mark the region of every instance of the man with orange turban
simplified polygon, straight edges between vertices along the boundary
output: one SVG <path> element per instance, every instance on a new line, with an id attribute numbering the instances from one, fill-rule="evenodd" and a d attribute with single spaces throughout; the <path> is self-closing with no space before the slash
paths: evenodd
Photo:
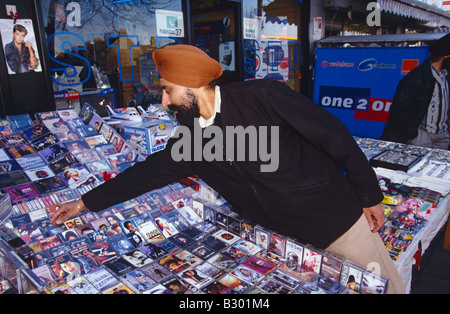
<path id="1" fill-rule="evenodd" d="M 350 259 L 362 265 L 378 263 L 383 275 L 389 277 L 389 292 L 404 293 L 404 288 L 398 273 L 377 233 L 384 222 L 384 211 L 380 204 L 383 198 L 375 173 L 350 133 L 338 119 L 324 109 L 282 83 L 268 79 L 220 85 L 215 84 L 222 74 L 221 65 L 199 49 L 188 45 L 174 45 L 158 49 L 152 54 L 159 73 L 162 91 L 162 105 L 175 111 L 177 119 L 181 125 L 195 132 L 201 129 L 204 134 L 213 130 L 222 130 L 225 138 L 227 127 L 276 126 L 279 133 L 258 144 L 266 147 L 277 140 L 279 152 L 279 161 L 274 171 L 261 171 L 261 167 L 267 160 L 258 155 L 256 160 L 229 158 L 225 160 L 174 160 L 171 152 L 177 141 L 176 137 L 170 139 L 165 149 L 151 155 L 85 195 L 78 201 L 67 205 L 53 217 L 52 223 L 59 223 L 86 208 L 92 211 L 99 211 L 147 192 L 195 174 L 223 196 L 240 216 L 274 231 Z M 200 149 L 211 143 L 202 136 Z M 251 155 L 250 145 L 245 145 L 245 156 Z M 191 142 L 195 153 L 195 137 Z"/>

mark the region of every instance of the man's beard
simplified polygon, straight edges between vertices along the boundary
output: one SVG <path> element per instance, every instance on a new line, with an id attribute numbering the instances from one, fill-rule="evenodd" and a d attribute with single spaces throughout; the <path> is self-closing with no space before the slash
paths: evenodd
<path id="1" fill-rule="evenodd" d="M 200 113 L 198 105 L 197 98 L 191 91 L 187 91 L 185 96 L 184 102 L 179 105 L 169 105 L 168 108 L 170 110 L 176 112 L 176 117 L 179 124 L 193 129 L 195 118 L 200 118 Z"/>

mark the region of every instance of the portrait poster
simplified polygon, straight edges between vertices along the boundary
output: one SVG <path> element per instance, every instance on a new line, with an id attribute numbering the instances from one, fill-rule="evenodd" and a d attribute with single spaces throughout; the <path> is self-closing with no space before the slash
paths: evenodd
<path id="1" fill-rule="evenodd" d="M 37 47 L 33 24 L 31 19 L 17 19 L 15 25 L 13 19 L 0 19 L 0 31 L 4 53 L 8 71 L 10 75 L 14 74 L 32 72 L 42 72 L 41 61 Z"/>

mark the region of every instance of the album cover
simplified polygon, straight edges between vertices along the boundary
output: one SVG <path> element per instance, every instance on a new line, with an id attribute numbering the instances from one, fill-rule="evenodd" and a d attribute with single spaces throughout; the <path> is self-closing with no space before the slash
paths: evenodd
<path id="1" fill-rule="evenodd" d="M 89 149 L 91 150 L 87 150 L 77 153 L 73 154 L 74 156 L 80 163 L 85 165 L 85 164 L 94 162 L 102 160 L 102 158 L 97 152 L 95 149 Z"/>
<path id="2" fill-rule="evenodd" d="M 184 261 L 173 254 L 168 254 L 160 259 L 158 262 L 160 262 L 158 263 L 174 273 L 177 273 L 189 267 L 189 264 L 188 264 Z"/>
<path id="3" fill-rule="evenodd" d="M 39 153 L 45 161 L 49 162 L 60 159 L 63 156 L 69 152 L 68 150 L 63 143 L 57 143 L 53 145 L 40 151 Z"/>
<path id="4" fill-rule="evenodd" d="M 95 149 L 96 147 L 101 145 L 108 144 L 108 143 L 103 136 L 104 135 L 98 134 L 97 135 L 89 136 L 84 138 L 84 139 L 91 149 Z"/>
<path id="5" fill-rule="evenodd" d="M 95 294 L 99 293 L 99 289 L 98 291 L 88 280 L 83 277 L 85 276 L 79 276 L 70 281 L 66 282 L 76 293 L 81 294 Z"/>
<path id="6" fill-rule="evenodd" d="M 254 255 L 259 252 L 262 248 L 255 244 L 246 240 L 241 239 L 232 246 L 236 248 L 237 248 L 249 254 L 250 255 Z"/>
<path id="7" fill-rule="evenodd" d="M 202 291 L 208 294 L 235 294 L 237 293 L 230 288 L 223 284 L 218 281 L 215 281 L 207 285 L 201 289 Z"/>
<path id="8" fill-rule="evenodd" d="M 184 284 L 186 286 L 190 289 L 194 290 L 195 289 L 200 289 L 204 286 L 214 280 L 199 270 L 195 268 L 191 267 L 189 268 L 178 273 L 177 275 L 181 280 Z"/>
<path id="9" fill-rule="evenodd" d="M 178 210 L 185 219 L 192 225 L 194 225 L 202 222 L 202 219 L 193 211 L 191 207 L 187 206 L 183 207 L 178 209 Z"/>
<path id="10" fill-rule="evenodd" d="M 90 172 L 95 175 L 97 175 L 101 174 L 105 171 L 110 171 L 112 170 L 106 160 L 96 160 L 98 161 L 90 162 L 86 163 L 85 165 Z"/>
<path id="11" fill-rule="evenodd" d="M 154 220 L 155 224 L 161 232 L 162 232 L 163 236 L 167 238 L 177 234 L 179 232 L 175 227 L 169 220 L 164 217 L 159 217 L 155 219 Z"/>
<path id="12" fill-rule="evenodd" d="M 84 278 L 88 280 L 97 290 L 102 291 L 109 288 L 120 282 L 104 267 L 100 267 L 84 275 Z"/>
<path id="13" fill-rule="evenodd" d="M 48 163 L 50 168 L 52 169 L 55 174 L 58 174 L 78 163 L 77 159 L 70 153 L 69 152 L 60 157 L 51 161 Z"/>
<path id="14" fill-rule="evenodd" d="M 36 152 L 39 152 L 59 142 L 59 141 L 56 135 L 51 133 L 47 133 L 42 136 L 37 138 L 30 142 L 30 144 Z"/>
<path id="15" fill-rule="evenodd" d="M 271 233 L 269 237 L 269 252 L 273 253 L 282 257 L 285 257 L 286 242 L 286 238 L 280 235 L 275 234 Z"/>
<path id="16" fill-rule="evenodd" d="M 142 293 L 147 294 L 157 294 L 155 295 L 164 294 L 171 294 L 171 291 L 165 287 L 161 284 L 156 284 L 156 285 L 148 290 L 147 290 Z"/>
<path id="17" fill-rule="evenodd" d="M 362 280 L 361 283 L 361 294 L 385 294 L 387 290 L 388 280 L 389 279 L 373 271 L 365 270 L 363 274 Z"/>
<path id="18" fill-rule="evenodd" d="M 320 272 L 320 275 L 331 280 L 335 282 L 339 282 L 341 272 L 343 264 L 343 260 L 333 255 L 328 253 L 324 253 L 323 256 L 322 260 L 322 264 Z"/>
<path id="19" fill-rule="evenodd" d="M 24 172 L 17 170 L 19 171 L 15 171 L 6 173 L 0 173 L 0 188 L 5 188 L 23 184 L 27 183 L 31 182 L 30 181 Z"/>
<path id="20" fill-rule="evenodd" d="M 267 278 L 262 279 L 257 285 L 257 287 L 265 291 L 270 294 L 288 294 L 292 293 L 293 290 L 285 286 L 271 278 L 265 277 Z"/>
<path id="21" fill-rule="evenodd" d="M 90 247 L 91 251 L 92 251 L 99 262 L 102 263 L 113 257 L 117 256 L 117 254 L 107 240 L 106 239 L 104 240 L 98 241 L 91 244 Z"/>
<path id="22" fill-rule="evenodd" d="M 205 236 L 205 234 L 199 229 L 195 226 L 190 226 L 190 227 L 182 231 L 181 233 L 188 236 L 193 239 L 197 241 L 198 241 L 204 238 Z"/>
<path id="23" fill-rule="evenodd" d="M 18 186 L 7 187 L 3 189 L 5 193 L 6 193 L 10 196 L 11 202 L 19 202 L 27 199 L 31 199 L 39 196 L 39 192 L 34 187 L 31 183 L 24 183 L 26 184 L 16 185 Z"/>
<path id="24" fill-rule="evenodd" d="M 56 111 L 48 111 L 44 112 L 39 112 L 34 115 L 36 119 L 39 123 L 41 123 L 45 120 L 47 120 L 56 119 L 60 117 L 58 112 Z"/>
<path id="25" fill-rule="evenodd" d="M 200 271 L 209 277 L 214 278 L 212 279 L 217 279 L 223 276 L 225 273 L 223 270 L 205 261 L 204 261 L 199 264 L 195 266 L 195 270 L 196 269 Z"/>
<path id="26" fill-rule="evenodd" d="M 139 269 L 143 272 L 149 277 L 154 280 L 158 282 L 164 281 L 166 279 L 174 275 L 171 271 L 159 264 L 159 262 L 154 262 L 144 266 Z"/>
<path id="27" fill-rule="evenodd" d="M 302 276 L 311 276 L 315 274 L 319 274 L 322 260 L 322 255 L 320 252 L 309 246 L 305 246 L 303 252 L 303 260 L 301 268 L 301 272 L 300 272 Z"/>
<path id="28" fill-rule="evenodd" d="M 251 285 L 257 284 L 263 277 L 264 279 L 264 275 L 258 272 L 243 265 L 238 265 L 235 269 L 231 271 L 231 274 L 244 281 Z"/>
<path id="29" fill-rule="evenodd" d="M 348 289 L 352 290 L 359 293 L 361 292 L 361 283 L 363 275 L 365 269 L 358 265 L 350 261 L 347 260 L 343 262 L 340 279 L 340 284 Z"/>
<path id="30" fill-rule="evenodd" d="M 241 294 L 243 294 L 252 287 L 250 284 L 236 277 L 229 273 L 219 279 L 219 282 L 230 288 L 235 292 Z"/>
<path id="31" fill-rule="evenodd" d="M 70 130 L 68 126 L 64 120 L 60 118 L 55 118 L 51 119 L 46 119 L 42 121 L 44 125 L 48 128 L 48 130 L 52 133 L 66 132 Z"/>
<path id="32" fill-rule="evenodd" d="M 11 160 L 11 158 L 6 151 L 6 149 L 4 148 L 0 148 L 0 161 L 6 161 Z"/>
<path id="33" fill-rule="evenodd" d="M 71 108 L 67 108 L 69 109 L 58 109 L 56 112 L 60 118 L 66 121 L 72 119 L 79 119 L 79 117 L 75 109 Z"/>
<path id="34" fill-rule="evenodd" d="M 206 234 L 212 234 L 216 232 L 220 229 L 224 230 L 223 229 L 215 226 L 216 225 L 210 222 L 211 221 L 206 220 L 201 223 L 196 225 L 196 228 Z M 165 215 L 168 216 L 168 214 Z M 178 211 L 173 211 L 176 212 Z"/>
<path id="35" fill-rule="evenodd" d="M 135 267 L 127 261 L 124 257 L 120 256 L 119 256 L 112 258 L 104 262 L 103 265 L 114 274 L 119 277 L 135 269 Z"/>
<path id="36" fill-rule="evenodd" d="M 275 265 L 261 259 L 255 256 L 251 256 L 250 258 L 245 261 L 242 265 L 244 265 L 251 269 L 256 271 L 264 275 L 266 275 L 276 267 Z"/>
<path id="37" fill-rule="evenodd" d="M 115 155 L 119 153 L 116 150 L 112 144 L 104 144 L 106 145 L 102 145 L 95 147 L 95 149 L 101 156 L 106 157 L 111 155 Z"/>
<path id="38" fill-rule="evenodd" d="M 0 119 L 0 135 L 1 137 L 6 136 L 8 136 L 13 134 L 13 130 L 11 125 L 9 121 L 5 119 Z"/>
<path id="39" fill-rule="evenodd" d="M 24 171 L 28 178 L 32 181 L 37 181 L 42 179 L 49 178 L 55 176 L 55 175 L 51 169 L 47 166 L 41 166 L 43 167 L 38 167 L 28 170 Z"/>
<path id="40" fill-rule="evenodd" d="M 100 127 L 99 131 L 97 132 L 100 133 L 105 139 L 105 140 L 109 142 L 111 138 L 115 132 L 113 127 L 106 123 L 103 123 Z"/>
<path id="41" fill-rule="evenodd" d="M 55 278 L 52 271 L 50 270 L 48 265 L 46 264 L 42 264 L 37 267 L 31 270 L 44 284 L 47 284 L 54 280 Z"/>
<path id="42" fill-rule="evenodd" d="M 48 133 L 50 133 L 50 131 L 42 122 L 24 130 L 21 134 L 30 142 Z"/>
<path id="43" fill-rule="evenodd" d="M 123 148 L 125 143 L 123 139 L 116 133 L 118 132 L 114 132 L 114 133 L 111 137 L 109 141 L 109 143 L 111 143 L 113 145 L 117 152 L 121 152 Z"/>
<path id="44" fill-rule="evenodd" d="M 6 148 L 11 157 L 16 158 L 18 158 L 36 154 L 36 152 L 31 145 L 27 143 L 28 144 L 23 144 L 15 146 L 11 146 Z"/>
<path id="45" fill-rule="evenodd" d="M 188 291 L 187 287 L 185 287 L 181 281 L 181 279 L 176 277 L 172 277 L 161 282 L 161 284 L 173 294 L 184 294 Z"/>
<path id="46" fill-rule="evenodd" d="M 217 267 L 228 273 L 229 272 L 236 268 L 239 264 L 229 257 L 219 253 L 218 253 L 213 256 L 206 261 Z"/>
<path id="47" fill-rule="evenodd" d="M 240 225 L 241 232 L 240 234 L 242 239 L 244 239 L 251 242 L 255 242 L 255 237 L 254 232 L 255 224 L 245 220 L 242 220 L 241 223 L 241 227 Z M 229 217 L 228 219 L 228 226 L 229 224 Z"/>
<path id="48" fill-rule="evenodd" d="M 242 263 L 250 257 L 250 256 L 248 253 L 236 248 L 237 247 L 230 246 L 221 251 L 221 255 L 222 254 L 234 260 L 238 263 Z"/>
<path id="49" fill-rule="evenodd" d="M 146 242 L 152 243 L 156 243 L 161 241 L 164 240 L 164 236 L 161 233 L 157 228 L 153 222 L 149 221 L 146 222 L 138 226 L 138 231 L 143 235 L 146 240 Z"/>
<path id="50" fill-rule="evenodd" d="M 142 251 L 138 249 L 135 249 L 121 255 L 122 257 L 132 265 L 137 268 L 144 266 L 154 261 L 153 260 L 152 258 L 151 258 Z"/>
<path id="51" fill-rule="evenodd" d="M 45 194 L 55 192 L 67 188 L 66 184 L 62 181 L 60 177 L 55 176 L 53 177 L 46 178 L 44 179 L 38 180 L 33 183 L 38 190 L 40 194 Z"/>
<path id="52" fill-rule="evenodd" d="M 73 154 L 81 152 L 92 148 L 88 145 L 88 143 L 83 139 L 79 139 L 81 140 L 75 140 L 63 142 L 65 143 L 63 144 L 67 147 L 68 151 L 72 153 Z"/>
<path id="53" fill-rule="evenodd" d="M 134 270 L 122 276 L 122 278 L 127 286 L 129 286 L 133 289 L 139 293 L 146 291 L 153 287 L 157 282 L 149 277 L 143 272 L 140 270 Z"/>
<path id="54" fill-rule="evenodd" d="M 280 283 L 284 286 L 289 288 L 290 289 L 295 289 L 301 282 L 301 280 L 297 277 L 291 274 L 280 269 L 274 269 L 273 271 L 269 273 L 267 277 L 272 279 Z"/>
<path id="55" fill-rule="evenodd" d="M 295 272 L 300 273 L 301 271 L 301 267 L 303 260 L 303 246 L 291 240 L 287 240 L 286 245 L 286 253 L 285 255 L 286 261 L 284 265 L 282 265 L 282 269 L 286 270 L 290 272 Z"/>
<path id="56" fill-rule="evenodd" d="M 191 266 L 194 266 L 202 262 L 203 260 L 192 253 L 188 251 L 184 250 L 180 251 L 182 252 L 178 252 L 177 251 L 176 256 L 184 261 Z"/>
<path id="57" fill-rule="evenodd" d="M 73 119 L 69 119 L 65 120 L 66 124 L 68 125 L 69 129 L 74 130 L 78 127 L 80 127 L 84 126 L 84 125 L 83 121 L 79 118 L 75 118 Z"/>
<path id="58" fill-rule="evenodd" d="M 94 128 L 97 132 L 99 132 L 101 127 L 103 123 L 105 123 L 102 117 L 101 117 L 95 113 L 94 113 L 88 124 Z"/>
<path id="59" fill-rule="evenodd" d="M 24 213 L 26 214 L 17 215 L 10 217 L 10 220 L 14 228 L 17 228 L 24 225 L 28 224 L 32 222 L 29 214 L 28 213 Z"/>
<path id="60" fill-rule="evenodd" d="M 185 249 L 197 243 L 197 241 L 187 235 L 186 235 L 182 233 L 179 233 L 175 235 L 169 238 L 167 238 L 177 246 L 181 248 Z"/>
<path id="61" fill-rule="evenodd" d="M 125 234 L 119 234 L 106 238 L 108 242 L 119 255 L 120 255 L 129 251 L 135 248 L 132 243 L 128 240 Z"/>
<path id="62" fill-rule="evenodd" d="M 77 131 L 71 130 L 66 132 L 61 132 L 54 134 L 56 138 L 59 142 L 65 142 L 70 141 L 83 139 L 78 135 Z"/>
<path id="63" fill-rule="evenodd" d="M 88 125 L 83 125 L 75 128 L 75 130 L 81 139 L 82 138 L 97 135 L 98 135 L 98 133 L 92 126 Z"/>
<path id="64" fill-rule="evenodd" d="M 96 111 L 89 103 L 84 103 L 82 107 L 78 116 L 84 123 L 84 124 L 88 124 L 94 115 Z"/>
<path id="65" fill-rule="evenodd" d="M 0 146 L 5 148 L 17 146 L 19 145 L 23 145 L 28 143 L 26 139 L 20 134 L 12 134 L 12 135 L 0 137 Z"/>
<path id="66" fill-rule="evenodd" d="M 43 167 L 47 165 L 40 155 L 36 154 L 20 158 L 14 159 L 17 163 L 24 171 L 40 167 Z"/>
<path id="67" fill-rule="evenodd" d="M 73 262 L 77 263 L 80 267 L 81 274 L 84 274 L 89 272 L 101 266 L 101 264 L 96 258 L 94 254 L 87 245 L 84 245 L 71 250 L 69 254 Z"/>
<path id="68" fill-rule="evenodd" d="M 215 212 L 215 220 L 216 224 L 225 229 L 228 229 L 228 215 L 218 210 L 216 211 Z"/>
<path id="69" fill-rule="evenodd" d="M 191 247 L 189 249 L 193 254 L 202 259 L 205 260 L 211 257 L 215 254 L 217 253 L 217 251 L 209 247 L 204 244 L 200 243 L 201 244 L 195 244 Z"/>
<path id="70" fill-rule="evenodd" d="M 81 275 L 81 272 L 79 264 L 71 260 L 69 254 L 64 254 L 49 259 L 47 264 L 52 271 L 55 278 L 62 278 L 68 281 L 72 280 L 77 277 Z"/>
<path id="71" fill-rule="evenodd" d="M 223 249 L 227 246 L 226 243 L 214 237 L 215 236 L 207 235 L 203 240 L 202 238 L 201 243 L 206 245 L 216 251 L 219 251 Z"/>
<path id="72" fill-rule="evenodd" d="M 231 233 L 232 232 L 226 231 L 228 230 L 221 229 L 212 234 L 214 237 L 227 244 L 227 245 L 231 245 L 240 240 L 239 236 Z"/>

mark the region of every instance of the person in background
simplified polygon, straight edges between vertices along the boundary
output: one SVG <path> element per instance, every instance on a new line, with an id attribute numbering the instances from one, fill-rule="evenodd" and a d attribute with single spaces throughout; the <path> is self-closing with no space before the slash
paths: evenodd
<path id="1" fill-rule="evenodd" d="M 450 76 L 448 72 L 450 65 L 450 34 L 446 34 L 429 47 L 430 56 L 420 65 L 408 73 L 399 83 L 391 105 L 389 117 L 380 139 L 395 142 L 431 148 L 449 150 L 449 128 L 449 86 Z"/>

